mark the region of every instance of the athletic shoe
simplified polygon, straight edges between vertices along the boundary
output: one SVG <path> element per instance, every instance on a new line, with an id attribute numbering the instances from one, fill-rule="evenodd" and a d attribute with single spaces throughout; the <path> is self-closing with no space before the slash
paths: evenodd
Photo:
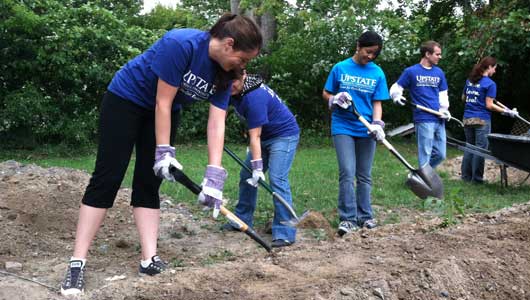
<path id="1" fill-rule="evenodd" d="M 61 285 L 61 294 L 65 296 L 75 295 L 83 293 L 85 284 L 84 279 L 84 273 L 85 269 L 81 260 L 77 260 L 70 261 L 65 279 Z"/>
<path id="2" fill-rule="evenodd" d="M 289 241 L 284 239 L 276 239 L 272 241 L 271 246 L 271 247 L 275 248 L 279 248 L 284 247 L 291 246 L 294 242 Z"/>
<path id="3" fill-rule="evenodd" d="M 229 223 L 226 223 L 221 226 L 221 230 L 226 231 L 235 231 L 239 232 L 240 230 L 237 228 L 233 226 Z"/>
<path id="4" fill-rule="evenodd" d="M 375 219 L 371 219 L 364 221 L 362 227 L 364 227 L 368 229 L 372 229 L 378 226 L 377 221 L 376 223 Z"/>
<path id="5" fill-rule="evenodd" d="M 167 264 L 161 260 L 159 256 L 158 255 L 154 255 L 151 259 L 151 263 L 146 267 L 144 268 L 140 263 L 139 270 L 139 274 L 142 275 L 148 275 L 153 276 L 158 274 L 162 272 L 167 268 Z"/>
<path id="6" fill-rule="evenodd" d="M 358 230 L 360 228 L 352 222 L 350 221 L 341 221 L 339 224 L 338 228 L 338 232 L 339 236 L 342 236 L 348 233 L 350 233 Z"/>

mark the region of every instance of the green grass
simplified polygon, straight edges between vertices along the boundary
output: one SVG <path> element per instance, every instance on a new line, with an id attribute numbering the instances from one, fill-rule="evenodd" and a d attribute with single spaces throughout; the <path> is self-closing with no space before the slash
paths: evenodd
<path id="1" fill-rule="evenodd" d="M 334 225 L 338 223 L 336 211 L 338 190 L 338 170 L 335 151 L 327 139 L 322 146 L 301 146 L 298 151 L 290 175 L 291 187 L 297 213 L 300 214 L 307 209 L 321 212 Z M 417 209 L 430 209 L 404 185 L 408 171 L 384 146 L 378 145 L 372 173 L 373 180 L 372 203 L 390 209 L 402 207 Z M 446 194 L 463 200 L 465 212 L 484 212 L 496 210 L 517 203 L 530 201 L 530 187 L 526 186 L 502 188 L 499 183 L 475 185 L 456 180 L 450 180 L 448 174 L 440 173 L 444 183 Z M 46 148 L 29 152 L 21 151 L 0 152 L 0 162 L 11 158 L 24 163 L 34 163 L 44 167 L 58 166 L 74 168 L 92 172 L 95 159 L 95 146 L 74 152 L 59 148 Z M 206 145 L 178 145 L 176 151 L 177 159 L 183 164 L 185 173 L 197 183 L 201 182 L 207 160 Z M 223 155 L 223 164 L 229 173 L 224 192 L 225 197 L 231 200 L 227 207 L 232 210 L 238 198 L 239 165 L 228 156 Z M 188 202 L 202 217 L 207 217 L 207 212 L 201 212 L 194 195 L 178 183 L 164 182 L 161 187 L 161 192 L 170 196 L 178 202 Z M 273 217 L 273 207 L 270 195 L 264 189 L 260 189 L 255 226 L 262 226 Z M 392 140 L 393 145 L 413 166 L 417 165 L 415 141 L 405 140 Z M 233 145 L 228 145 L 239 157 L 244 158 L 246 148 L 243 144 Z M 133 162 L 131 163 L 122 186 L 131 187 Z M 450 147 L 448 155 L 451 158 L 462 153 Z M 400 218 L 397 214 L 384 222 L 388 223 L 399 222 Z"/>

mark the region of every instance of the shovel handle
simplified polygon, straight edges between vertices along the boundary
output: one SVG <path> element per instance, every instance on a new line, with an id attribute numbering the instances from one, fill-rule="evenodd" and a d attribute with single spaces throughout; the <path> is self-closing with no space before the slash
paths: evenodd
<path id="1" fill-rule="evenodd" d="M 402 157 L 400 153 L 385 139 L 381 141 L 386 148 L 404 164 L 410 171 L 414 171 L 415 169 L 406 161 L 404 157 Z M 365 127 L 369 128 L 370 126 L 369 122 L 361 115 L 355 110 L 359 120 Z"/>
<path id="2" fill-rule="evenodd" d="M 246 223 L 241 220 L 235 215 L 223 206 L 221 206 L 220 211 L 229 221 L 231 225 L 236 228 L 245 233 L 259 244 L 269 252 L 271 252 L 271 247 L 250 227 Z M 182 184 L 197 196 L 202 190 L 202 188 L 188 177 L 185 173 L 175 167 L 170 167 L 170 173 L 172 174 L 176 181 Z"/>
<path id="3" fill-rule="evenodd" d="M 234 214 L 223 206 L 221 206 L 220 211 L 229 221 L 231 225 L 237 228 L 246 234 L 261 245 L 261 246 L 267 250 L 267 252 L 271 252 L 271 246 L 266 243 L 256 232 Z"/>
<path id="4" fill-rule="evenodd" d="M 268 183 L 260 178 L 258 182 L 262 187 L 263 187 L 287 209 L 293 218 L 294 218 L 298 221 L 300 220 L 297 215 L 295 211 L 293 209 L 282 196 L 272 190 L 272 189 L 268 184 Z M 239 158 L 235 153 L 225 146 L 224 147 L 224 151 L 230 156 L 243 168 L 248 172 L 252 174 L 252 170 L 244 163 L 244 161 Z"/>
<path id="5" fill-rule="evenodd" d="M 497 100 L 495 99 L 493 100 L 494 104 L 496 104 L 500 106 L 500 107 L 505 109 L 509 109 L 509 108 Z M 528 125 L 530 125 L 530 122 L 519 115 L 517 115 L 517 118 L 522 121 Z"/>

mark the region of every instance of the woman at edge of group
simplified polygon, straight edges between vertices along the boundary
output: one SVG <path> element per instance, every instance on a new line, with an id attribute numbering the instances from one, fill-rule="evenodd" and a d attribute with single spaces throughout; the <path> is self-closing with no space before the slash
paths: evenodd
<path id="1" fill-rule="evenodd" d="M 241 77 L 233 81 L 231 102 L 234 106 L 237 114 L 247 125 L 249 140 L 249 151 L 245 163 L 252 170 L 252 174 L 242 168 L 240 172 L 239 191 L 239 200 L 235 209 L 235 214 L 251 227 L 253 223 L 253 216 L 256 206 L 258 192 L 257 187 L 260 179 L 265 180 L 264 172 L 269 172 L 269 179 L 272 190 L 283 198 L 291 207 L 293 203 L 289 179 L 289 174 L 296 152 L 299 139 L 300 129 L 294 116 L 278 95 L 264 83 L 260 76 L 243 73 Z M 273 196 L 274 210 L 274 215 L 272 223 L 272 241 L 271 246 L 276 248 L 289 246 L 296 242 L 296 228 L 283 223 L 291 219 L 289 211 L 277 200 Z M 234 229 L 230 224 L 226 224 L 222 227 L 229 230 Z"/>
<path id="2" fill-rule="evenodd" d="M 83 293 L 85 285 L 84 277 L 86 258 L 90 245 L 102 223 L 107 211 L 111 207 L 124 176 L 134 147 L 136 151 L 136 161 L 132 189 L 131 204 L 141 246 L 140 275 L 155 275 L 165 270 L 166 265 L 157 254 L 157 246 L 160 211 L 159 189 L 162 179 L 174 181 L 169 169 L 173 167 L 182 169 L 182 165 L 175 159 L 175 148 L 170 146 L 173 141 L 182 104 L 203 101 L 210 101 L 207 130 L 208 160 L 203 182 L 202 205 L 214 208 L 214 218 L 222 202 L 222 192 L 227 173 L 221 166 L 224 138 L 226 112 L 229 102 L 231 81 L 261 49 L 262 38 L 259 27 L 248 17 L 225 13 L 208 32 L 194 29 L 175 29 L 168 32 L 143 53 L 131 60 L 115 74 L 103 99 L 100 111 L 98 152 L 94 171 L 84 195 L 79 213 L 74 250 L 68 266 L 66 277 L 61 286 L 61 293 L 66 296 Z"/>
<path id="3" fill-rule="evenodd" d="M 323 97 L 332 113 L 331 126 L 331 132 L 336 151 L 339 169 L 339 185 L 338 210 L 340 222 L 337 230 L 340 236 L 357 230 L 361 227 L 372 228 L 377 227 L 371 207 L 371 171 L 377 141 L 385 139 L 384 126 L 382 119 L 382 101 L 389 99 L 388 89 L 384 72 L 380 67 L 373 62 L 379 54 L 383 46 L 382 38 L 376 33 L 372 31 L 366 31 L 358 39 L 354 56 L 338 63 L 333 67 L 327 79 L 323 92 Z M 352 100 L 355 104 L 356 110 L 372 125 L 367 129 L 358 119 L 351 106 Z M 354 185 L 354 176 L 356 180 L 356 189 Z"/>
<path id="4" fill-rule="evenodd" d="M 488 141 L 487 136 L 491 131 L 491 110 L 510 117 L 515 118 L 517 114 L 517 109 L 505 109 L 495 104 L 494 101 L 497 91 L 496 84 L 490 77 L 494 75 L 496 71 L 497 63 L 495 57 L 487 56 L 480 60 L 473 68 L 465 84 L 461 100 L 465 101 L 464 118 L 464 129 L 467 143 L 486 149 L 488 148 Z M 462 180 L 480 184 L 484 182 L 483 174 L 484 172 L 484 158 L 480 156 L 465 152 L 462 162 L 461 169 L 461 176 Z"/>

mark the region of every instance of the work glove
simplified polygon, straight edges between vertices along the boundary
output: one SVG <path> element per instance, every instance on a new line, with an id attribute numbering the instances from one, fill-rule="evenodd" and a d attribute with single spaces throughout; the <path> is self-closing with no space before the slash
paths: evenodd
<path id="1" fill-rule="evenodd" d="M 264 181 L 265 181 L 265 177 L 263 171 L 263 160 L 260 158 L 261 159 L 251 160 L 252 172 L 252 177 L 247 179 L 246 182 L 250 185 L 254 187 L 257 187 L 260 179 Z"/>
<path id="2" fill-rule="evenodd" d="M 175 148 L 169 145 L 157 145 L 155 152 L 155 163 L 153 167 L 153 170 L 156 176 L 171 181 L 175 181 L 174 177 L 170 174 L 169 170 L 172 166 L 182 171 L 183 167 L 175 158 Z"/>
<path id="3" fill-rule="evenodd" d="M 393 102 L 394 104 L 402 106 L 405 106 L 406 102 L 407 101 L 405 97 L 401 95 L 394 95 L 392 96 Z"/>
<path id="4" fill-rule="evenodd" d="M 500 113 L 503 115 L 508 116 L 512 118 L 516 118 L 519 114 L 517 110 L 517 108 L 510 109 L 506 108 L 505 107 L 504 112 Z"/>
<path id="5" fill-rule="evenodd" d="M 381 120 L 374 120 L 370 126 L 368 128 L 368 132 L 372 138 L 376 140 L 377 141 L 381 141 L 386 138 L 384 137 L 386 136 L 384 132 L 385 123 Z"/>
<path id="6" fill-rule="evenodd" d="M 224 204 L 222 195 L 225 181 L 227 177 L 227 171 L 223 168 L 219 166 L 207 165 L 207 166 L 202 184 L 202 190 L 198 197 L 198 202 L 203 205 L 209 208 L 213 208 L 213 218 L 217 219 L 220 209 L 220 207 Z"/>
<path id="7" fill-rule="evenodd" d="M 339 92 L 339 93 L 330 97 L 328 102 L 328 106 L 330 110 L 333 110 L 334 106 L 338 106 L 344 109 L 348 109 L 348 108 L 352 103 L 352 97 L 346 92 Z"/>
<path id="8" fill-rule="evenodd" d="M 446 109 L 440 109 L 439 112 L 442 113 L 442 116 L 439 117 L 443 119 L 448 122 L 449 122 L 451 118 L 451 116 L 450 112 Z"/>

